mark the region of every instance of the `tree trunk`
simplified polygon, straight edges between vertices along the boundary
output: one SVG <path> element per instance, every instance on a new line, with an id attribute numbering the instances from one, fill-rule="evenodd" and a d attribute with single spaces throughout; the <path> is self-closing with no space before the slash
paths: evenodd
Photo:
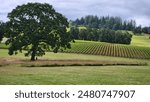
<path id="1" fill-rule="evenodd" d="M 31 60 L 31 61 L 35 61 L 36 59 L 35 60 L 36 55 L 35 57 L 36 53 L 36 45 L 33 45 L 32 47 Z"/>

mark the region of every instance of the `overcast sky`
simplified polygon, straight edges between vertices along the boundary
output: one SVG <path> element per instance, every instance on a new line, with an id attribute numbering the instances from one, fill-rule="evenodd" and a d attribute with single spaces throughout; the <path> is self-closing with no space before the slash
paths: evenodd
<path id="1" fill-rule="evenodd" d="M 13 10 L 17 5 L 21 5 L 28 2 L 39 2 L 46 3 L 44 2 L 51 4 L 56 10 L 64 15 L 69 19 L 75 20 L 73 19 L 79 18 L 83 16 L 89 15 L 106 16 L 108 15 L 113 16 L 119 16 L 123 18 L 128 20 L 131 19 L 137 20 L 136 21 L 138 25 L 140 24 L 144 26 L 149 26 L 150 24 L 150 0 L 0 0 L 0 20 L 6 21 L 7 19 L 7 14 Z"/>

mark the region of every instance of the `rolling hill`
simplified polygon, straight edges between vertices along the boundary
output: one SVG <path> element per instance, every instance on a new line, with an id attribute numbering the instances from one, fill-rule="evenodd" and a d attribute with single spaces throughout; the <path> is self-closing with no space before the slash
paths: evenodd
<path id="1" fill-rule="evenodd" d="M 76 40 L 75 43 L 72 43 L 72 48 L 70 49 L 65 50 L 62 52 L 69 53 L 77 53 L 82 54 L 97 55 L 110 56 L 119 57 L 136 58 L 146 59 L 150 59 L 150 39 L 148 37 L 144 36 L 133 36 L 131 45 L 119 44 L 115 44 L 102 42 L 88 41 L 80 40 Z M 0 44 L 0 48 L 2 49 L 6 49 L 9 47 L 5 45 L 6 44 L 2 44 L 4 43 Z"/>
<path id="2" fill-rule="evenodd" d="M 122 57 L 133 58 L 150 59 L 150 39 L 147 38 L 149 37 L 141 36 L 133 36 L 132 44 L 131 45 L 115 44 L 100 42 L 88 41 L 76 40 L 76 43 L 72 43 L 72 48 L 64 51 L 64 52 L 71 53 L 78 53 L 85 54 L 100 55 L 107 56 Z"/>

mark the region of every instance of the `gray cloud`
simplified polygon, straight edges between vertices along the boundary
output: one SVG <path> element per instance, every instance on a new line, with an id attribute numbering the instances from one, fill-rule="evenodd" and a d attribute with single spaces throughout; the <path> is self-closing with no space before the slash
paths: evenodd
<path id="1" fill-rule="evenodd" d="M 29 2 L 44 2 L 49 3 L 54 6 L 54 7 L 58 12 L 62 13 L 69 19 L 74 19 L 79 18 L 83 16 L 90 15 L 107 16 L 107 15 L 114 16 L 119 16 L 125 19 L 135 19 L 137 22 L 137 24 L 142 24 L 143 26 L 148 25 L 150 24 L 150 12 L 149 14 L 150 6 L 150 0 L 6 0 L 0 0 L 1 4 L 0 9 L 0 19 L 4 20 L 8 20 L 6 18 L 8 12 L 9 12 L 18 5 Z"/>

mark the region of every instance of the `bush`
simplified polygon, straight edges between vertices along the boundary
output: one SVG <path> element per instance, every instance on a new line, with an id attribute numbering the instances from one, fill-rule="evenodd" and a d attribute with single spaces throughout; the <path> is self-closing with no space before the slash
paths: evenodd
<path id="1" fill-rule="evenodd" d="M 100 41 L 105 42 L 115 43 L 124 44 L 130 44 L 132 39 L 132 35 L 130 34 L 126 31 L 117 31 L 105 29 L 103 29 L 102 31 L 101 29 L 101 34 Z"/>

